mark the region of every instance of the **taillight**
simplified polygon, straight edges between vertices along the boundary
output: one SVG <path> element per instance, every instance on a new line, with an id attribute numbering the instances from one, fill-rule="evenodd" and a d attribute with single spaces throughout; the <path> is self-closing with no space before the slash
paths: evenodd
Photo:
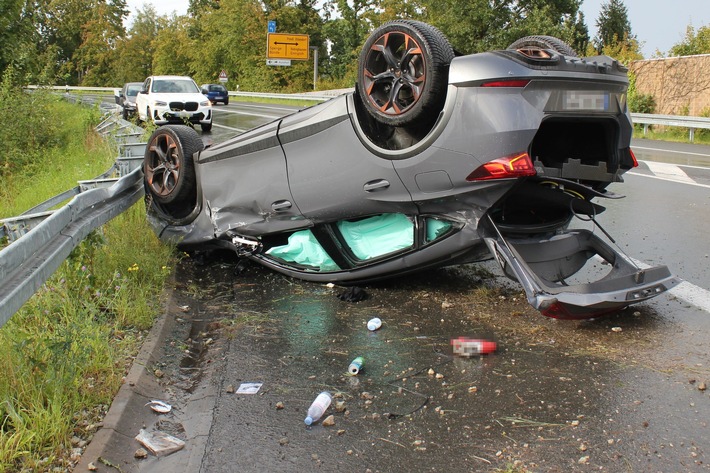
<path id="1" fill-rule="evenodd" d="M 629 153 L 631 157 L 633 164 L 632 168 L 633 167 L 638 167 L 638 162 L 632 149 L 630 147 L 629 149 Z"/>
<path id="2" fill-rule="evenodd" d="M 531 159 L 528 154 L 526 152 L 500 158 L 487 162 L 468 175 L 466 181 L 477 181 L 495 179 L 515 178 L 529 176 L 534 176 L 536 173 Z"/>
<path id="3" fill-rule="evenodd" d="M 508 80 L 501 80 L 486 82 L 480 85 L 483 87 L 508 87 L 521 88 L 526 86 L 531 80 L 515 79 L 510 79 Z"/>

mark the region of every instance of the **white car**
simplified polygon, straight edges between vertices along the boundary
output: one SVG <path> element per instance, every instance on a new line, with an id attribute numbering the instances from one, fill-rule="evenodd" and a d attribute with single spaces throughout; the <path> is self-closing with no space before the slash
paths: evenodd
<path id="1" fill-rule="evenodd" d="M 136 107 L 139 119 L 146 122 L 151 121 L 157 125 L 162 125 L 171 123 L 200 124 L 202 131 L 210 131 L 212 127 L 212 109 L 209 99 L 203 95 L 194 80 L 186 76 L 150 76 L 144 82 L 141 90 L 136 98 Z"/>

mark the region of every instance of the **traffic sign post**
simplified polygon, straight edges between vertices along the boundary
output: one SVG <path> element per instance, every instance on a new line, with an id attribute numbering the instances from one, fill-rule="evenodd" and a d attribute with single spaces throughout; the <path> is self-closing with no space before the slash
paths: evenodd
<path id="1" fill-rule="evenodd" d="M 228 77 L 226 71 L 224 70 L 222 70 L 219 75 L 219 81 L 225 83 L 228 81 Z"/>
<path id="2" fill-rule="evenodd" d="M 267 59 L 309 60 L 309 36 L 302 34 L 267 33 Z"/>

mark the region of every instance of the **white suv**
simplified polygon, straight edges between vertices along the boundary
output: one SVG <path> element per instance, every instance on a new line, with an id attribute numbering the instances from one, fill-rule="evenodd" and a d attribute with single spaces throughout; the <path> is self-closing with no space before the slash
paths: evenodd
<path id="1" fill-rule="evenodd" d="M 143 121 L 151 120 L 157 125 L 172 123 L 183 123 L 200 124 L 202 131 L 210 131 L 212 127 L 212 110 L 210 102 L 201 92 L 194 80 L 186 76 L 151 76 L 145 80 L 141 90 L 136 98 L 136 107 L 139 119 Z"/>

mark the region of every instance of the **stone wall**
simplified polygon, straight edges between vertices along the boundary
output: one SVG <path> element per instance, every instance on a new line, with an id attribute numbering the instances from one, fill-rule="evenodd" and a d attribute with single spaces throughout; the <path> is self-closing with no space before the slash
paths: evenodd
<path id="1" fill-rule="evenodd" d="M 704 113 L 710 112 L 710 54 L 668 58 L 633 61 L 628 69 L 636 75 L 636 86 L 638 93 L 652 95 L 656 103 L 655 113 L 659 114 L 700 116 Z"/>

